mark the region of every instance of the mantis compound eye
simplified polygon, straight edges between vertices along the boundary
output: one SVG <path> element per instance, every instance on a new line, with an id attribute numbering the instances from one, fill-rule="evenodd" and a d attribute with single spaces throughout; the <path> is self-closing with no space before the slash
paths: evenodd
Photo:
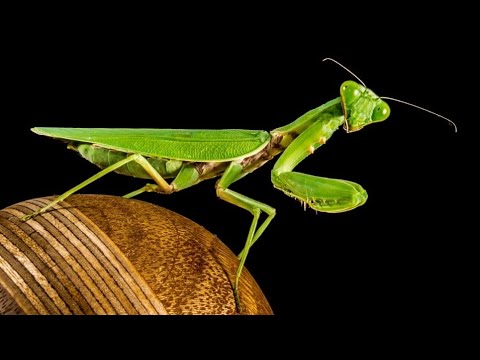
<path id="1" fill-rule="evenodd" d="M 372 114 L 372 121 L 374 122 L 378 122 L 386 120 L 389 117 L 390 113 L 390 108 L 388 104 L 384 101 L 380 100 L 375 107 Z"/>
<path id="2" fill-rule="evenodd" d="M 361 85 L 353 81 L 345 81 L 341 86 L 340 91 L 342 99 L 343 100 L 345 105 L 350 105 L 356 101 L 362 94 L 366 89 Z"/>

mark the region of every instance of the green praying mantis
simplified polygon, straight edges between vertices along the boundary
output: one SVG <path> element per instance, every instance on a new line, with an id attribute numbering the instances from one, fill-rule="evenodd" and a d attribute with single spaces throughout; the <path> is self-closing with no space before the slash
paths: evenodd
<path id="1" fill-rule="evenodd" d="M 260 238 L 277 213 L 273 207 L 230 189 L 231 185 L 265 164 L 281 153 L 271 172 L 271 181 L 276 189 L 317 211 L 335 213 L 352 210 L 366 202 L 368 194 L 360 185 L 351 181 L 321 177 L 293 171 L 298 164 L 327 142 L 334 132 L 342 126 L 347 133 L 357 131 L 368 125 L 384 121 L 390 116 L 390 107 L 384 100 L 389 99 L 416 107 L 446 119 L 457 129 L 452 121 L 427 109 L 393 98 L 379 97 L 348 69 L 333 59 L 326 58 L 342 67 L 353 75 L 359 82 L 349 80 L 340 85 L 340 96 L 306 113 L 291 123 L 271 131 L 231 129 L 227 130 L 127 129 L 34 127 L 32 132 L 67 142 L 68 148 L 78 151 L 81 156 L 103 169 L 99 172 L 61 195 L 39 210 L 24 217 L 24 222 L 48 210 L 55 204 L 109 173 L 113 172 L 154 181 L 124 196 L 130 198 L 145 192 L 169 194 L 186 189 L 204 180 L 219 177 L 215 185 L 217 196 L 222 200 L 249 211 L 253 216 L 244 247 L 238 256 L 239 262 L 233 286 L 237 305 L 240 306 L 239 281 L 248 254 L 253 244 Z M 260 222 L 262 212 L 266 214 L 266 218 Z M 173 179 L 170 183 L 165 179 Z"/>

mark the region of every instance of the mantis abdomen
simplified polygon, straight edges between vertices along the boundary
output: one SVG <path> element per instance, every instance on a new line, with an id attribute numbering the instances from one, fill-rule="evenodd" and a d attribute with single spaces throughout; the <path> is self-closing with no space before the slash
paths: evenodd
<path id="1" fill-rule="evenodd" d="M 131 155 L 127 153 L 115 150 L 108 149 L 87 143 L 79 143 L 71 142 L 68 147 L 79 152 L 82 157 L 103 169 L 115 164 Z M 175 177 L 183 166 L 183 161 L 177 160 L 170 160 L 158 158 L 145 158 L 161 176 L 165 178 L 171 178 Z M 151 179 L 151 177 L 142 166 L 135 162 L 130 162 L 115 170 L 116 173 L 143 179 Z"/>

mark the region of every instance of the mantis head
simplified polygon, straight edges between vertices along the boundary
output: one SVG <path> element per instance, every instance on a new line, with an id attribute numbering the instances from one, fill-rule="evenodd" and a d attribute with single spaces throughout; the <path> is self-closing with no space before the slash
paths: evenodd
<path id="1" fill-rule="evenodd" d="M 424 111 L 446 120 L 454 127 L 455 132 L 457 132 L 456 124 L 451 120 L 444 116 L 420 106 L 395 98 L 382 96 L 382 97 L 377 96 L 374 92 L 367 88 L 362 80 L 350 70 L 332 58 L 326 58 L 322 61 L 332 61 L 354 76 L 361 84 L 354 81 L 345 81 L 341 86 L 340 91 L 342 107 L 345 119 L 344 128 L 348 132 L 358 131 L 368 124 L 380 122 L 386 120 L 390 114 L 390 108 L 384 100 L 392 100 Z"/>
<path id="2" fill-rule="evenodd" d="M 340 90 L 341 102 L 345 118 L 344 127 L 347 132 L 352 132 L 357 131 L 370 124 L 380 122 L 386 120 L 390 114 L 390 109 L 389 105 L 372 91 L 364 86 L 354 81 L 348 80 L 341 85 Z"/>

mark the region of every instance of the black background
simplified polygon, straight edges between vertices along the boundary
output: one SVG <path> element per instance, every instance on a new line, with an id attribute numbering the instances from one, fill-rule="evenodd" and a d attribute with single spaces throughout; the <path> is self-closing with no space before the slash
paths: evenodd
<path id="1" fill-rule="evenodd" d="M 4 93 L 0 208 L 30 198 L 62 193 L 98 170 L 59 142 L 30 133 L 31 126 L 87 127 L 222 128 L 272 129 L 288 123 L 308 110 L 338 96 L 341 82 L 353 77 L 332 63 L 322 62 L 323 57 L 333 57 L 355 72 L 377 94 L 409 101 L 445 115 L 458 123 L 458 134 L 443 120 L 401 104 L 391 103 L 392 115 L 387 121 L 349 135 L 340 129 L 325 146 L 298 166 L 297 170 L 315 175 L 348 179 L 359 183 L 370 193 L 366 205 L 344 214 L 315 214 L 273 188 L 269 178 L 273 161 L 234 185 L 232 189 L 277 208 L 277 216 L 248 256 L 247 265 L 278 315 L 311 314 L 319 319 L 340 317 L 346 314 L 381 317 L 385 314 L 436 314 L 465 295 L 464 279 L 471 265 L 463 258 L 470 241 L 459 224 L 469 185 L 464 180 L 464 167 L 467 121 L 475 108 L 467 105 L 475 59 L 463 42 L 472 25 L 465 21 L 460 27 L 450 25 L 450 18 L 416 13 L 400 14 L 399 20 L 372 14 L 376 20 L 333 12 L 327 16 L 340 21 L 324 22 L 326 14 L 312 13 L 297 25 L 298 16 L 248 13 L 233 21 L 233 14 L 213 21 L 194 16 L 195 22 L 177 14 L 175 24 L 167 23 L 170 12 L 157 16 L 119 15 L 112 9 L 99 15 L 94 11 L 84 17 L 70 12 L 60 15 L 19 17 L 9 28 L 4 46 Z M 173 210 L 204 226 L 236 252 L 241 249 L 251 220 L 249 213 L 216 199 L 213 181 L 206 181 L 195 187 L 170 196 L 146 194 L 138 198 Z M 145 182 L 113 174 L 89 186 L 84 193 L 123 195 Z"/>

